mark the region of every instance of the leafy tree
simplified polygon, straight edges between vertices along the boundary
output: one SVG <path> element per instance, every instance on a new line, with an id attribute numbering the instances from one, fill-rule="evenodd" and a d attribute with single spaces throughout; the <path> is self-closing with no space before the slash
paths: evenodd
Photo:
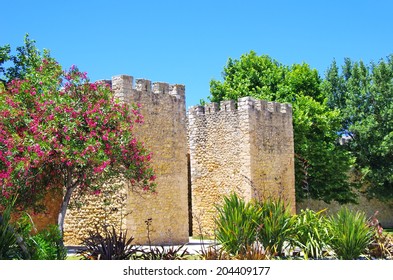
<path id="1" fill-rule="evenodd" d="M 6 82 L 6 81 L 3 76 L 5 72 L 5 66 L 4 68 L 3 64 L 10 60 L 10 46 L 8 45 L 4 45 L 6 46 L 0 46 L 0 91 L 3 90 L 4 90 L 4 86 Z"/>
<path id="2" fill-rule="evenodd" d="M 326 74 L 326 80 L 324 84 L 324 91 L 328 94 L 330 108 L 339 109 L 342 113 L 341 133 L 350 139 L 345 145 L 356 158 L 355 166 L 362 184 L 368 186 L 366 190 L 369 196 L 388 199 L 393 197 L 393 73 L 393 55 L 389 55 L 386 60 L 381 60 L 377 63 L 371 63 L 367 65 L 361 61 L 354 62 L 346 58 L 341 71 L 334 60 Z"/>
<path id="3" fill-rule="evenodd" d="M 347 179 L 351 161 L 350 155 L 337 143 L 338 136 L 336 132 L 340 129 L 340 119 L 338 110 L 330 109 L 327 105 L 327 99 L 321 88 L 322 81 L 316 70 L 312 69 L 306 64 L 295 64 L 289 67 L 283 65 L 266 55 L 258 56 L 254 51 L 241 56 L 239 60 L 229 59 L 223 71 L 223 81 L 212 80 L 210 84 L 211 94 L 208 98 L 214 102 L 232 99 L 236 100 L 240 97 L 249 96 L 259 99 L 289 103 L 293 105 L 294 144 L 295 151 L 296 193 L 297 199 L 311 198 L 323 200 L 327 202 L 334 200 L 342 203 L 355 201 L 355 196 Z"/>
<path id="4" fill-rule="evenodd" d="M 14 65 L 6 71 L 6 76 L 13 79 L 8 82 L 0 95 L 0 201 L 4 206 L 9 198 L 18 193 L 17 207 L 39 207 L 45 194 L 51 190 L 63 191 L 63 199 L 58 217 L 59 229 L 63 232 L 64 219 L 73 191 L 78 190 L 81 194 L 92 193 L 99 193 L 104 183 L 122 176 L 130 182 L 132 186 L 147 190 L 154 190 L 154 176 L 149 164 L 151 155 L 135 137 L 133 130 L 134 126 L 143 121 L 137 106 L 130 106 L 117 100 L 109 86 L 102 82 L 90 83 L 85 73 L 80 72 L 74 65 L 69 71 L 62 71 L 61 67 L 46 51 L 42 56 L 33 43 L 27 38 L 28 42 L 13 59 Z"/>

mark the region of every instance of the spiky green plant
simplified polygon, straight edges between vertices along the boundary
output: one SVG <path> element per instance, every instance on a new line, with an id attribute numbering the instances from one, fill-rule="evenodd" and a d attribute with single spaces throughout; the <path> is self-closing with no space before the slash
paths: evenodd
<path id="1" fill-rule="evenodd" d="M 82 245 L 86 248 L 78 253 L 85 259 L 112 260 L 128 260 L 139 252 L 139 247 L 134 246 L 132 243 L 134 239 L 133 237 L 127 237 L 127 231 L 122 231 L 121 230 L 119 234 L 112 225 L 112 230 L 109 230 L 108 227 L 104 226 L 101 231 L 97 226 L 95 231 L 89 231 L 89 236 L 83 240 Z"/>
<path id="2" fill-rule="evenodd" d="M 282 255 L 284 244 L 285 242 L 290 240 L 291 234 L 291 230 L 293 226 L 294 220 L 289 210 L 289 208 L 282 199 L 275 199 L 270 198 L 256 202 L 256 206 L 258 215 L 258 220 L 257 235 L 258 241 L 262 243 L 265 250 L 273 256 Z"/>
<path id="3" fill-rule="evenodd" d="M 184 250 L 184 248 L 185 244 L 182 245 L 178 246 L 171 246 L 167 247 L 161 246 L 154 247 L 150 245 L 150 249 L 140 250 L 139 254 L 134 256 L 133 259 L 144 260 L 186 260 L 190 254 L 189 253 L 186 247 Z"/>
<path id="4" fill-rule="evenodd" d="M 10 223 L 11 215 L 11 211 L 16 199 L 15 197 L 7 206 L 1 214 L 0 212 L 0 259 L 3 260 L 19 258 L 17 241 L 17 237 L 14 229 Z"/>
<path id="5" fill-rule="evenodd" d="M 327 227 L 327 223 L 326 219 L 322 214 L 326 209 L 316 212 L 309 209 L 303 210 L 296 216 L 294 225 L 293 230 L 293 238 L 294 244 L 298 246 L 303 250 L 305 259 L 311 258 L 316 259 L 323 257 L 323 252 L 327 247 L 330 239 Z"/>
<path id="6" fill-rule="evenodd" d="M 329 218 L 328 223 L 329 232 L 332 237 L 330 245 L 339 259 L 351 260 L 359 258 L 360 255 L 366 252 L 367 248 L 372 241 L 373 231 L 367 224 L 366 217 L 364 213 L 360 211 L 353 212 L 346 207 L 342 207 L 337 213 Z"/>
<path id="7" fill-rule="evenodd" d="M 247 203 L 236 194 L 232 193 L 229 197 L 224 197 L 224 201 L 222 206 L 217 206 L 218 216 L 215 221 L 216 225 L 216 237 L 226 252 L 232 255 L 236 255 L 246 253 L 248 247 L 250 247 L 256 240 L 256 235 L 258 223 L 259 211 L 252 203 Z"/>

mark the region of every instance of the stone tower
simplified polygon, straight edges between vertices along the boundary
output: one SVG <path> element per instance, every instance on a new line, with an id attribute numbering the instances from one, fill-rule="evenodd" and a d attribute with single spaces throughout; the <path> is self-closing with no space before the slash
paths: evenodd
<path id="1" fill-rule="evenodd" d="M 152 244 L 183 244 L 188 242 L 189 238 L 188 215 L 188 194 L 187 153 L 188 147 L 186 126 L 185 87 L 181 85 L 170 85 L 166 83 L 152 83 L 148 80 L 136 79 L 134 87 L 134 79 L 130 76 L 123 75 L 114 77 L 110 81 L 104 81 L 110 84 L 116 96 L 123 102 L 140 104 L 144 122 L 141 126 L 134 126 L 136 138 L 144 143 L 148 150 L 152 152 L 152 166 L 155 172 L 157 185 L 155 194 L 130 191 L 127 185 L 119 178 L 118 187 L 115 192 L 103 191 L 101 195 L 90 196 L 85 199 L 82 208 L 68 210 L 66 217 L 64 239 L 67 244 L 79 244 L 81 239 L 87 235 L 88 230 L 94 230 L 94 226 L 103 222 L 128 230 L 128 234 L 135 237 L 134 243 L 148 244 L 146 221 L 150 220 L 149 234 Z M 110 200 L 110 204 L 105 203 Z"/>
<path id="2" fill-rule="evenodd" d="M 193 235 L 205 234 L 212 236 L 214 229 L 215 206 L 220 204 L 224 195 L 228 195 L 234 191 L 247 200 L 254 198 L 281 197 L 287 201 L 295 214 L 294 144 L 293 139 L 292 114 L 292 107 L 288 104 L 255 100 L 249 97 L 239 98 L 237 104 L 233 101 L 224 101 L 219 104 L 215 103 L 189 108 L 189 135 L 191 175 L 193 225 Z"/>

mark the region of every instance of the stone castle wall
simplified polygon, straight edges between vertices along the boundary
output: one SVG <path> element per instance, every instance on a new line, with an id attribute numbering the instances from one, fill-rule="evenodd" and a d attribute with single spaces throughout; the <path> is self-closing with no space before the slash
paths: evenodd
<path id="1" fill-rule="evenodd" d="M 191 177 L 193 224 L 193 235 L 212 235 L 214 230 L 215 206 L 220 204 L 224 195 L 229 195 L 233 190 L 247 200 L 258 198 L 262 199 L 271 196 L 284 198 L 292 207 L 292 212 L 295 213 L 294 168 L 294 156 L 292 118 L 292 110 L 290 105 L 263 101 L 257 101 L 249 97 L 238 99 L 237 105 L 234 101 L 224 101 L 219 104 L 215 103 L 193 107 L 189 111 L 189 134 Z"/>
<path id="2" fill-rule="evenodd" d="M 361 211 L 365 213 L 367 218 L 370 217 L 377 211 L 380 213 L 376 216 L 383 228 L 393 228 L 393 201 L 381 201 L 377 199 L 370 199 L 366 198 L 364 194 L 359 193 L 359 199 L 358 204 L 349 204 L 343 205 L 354 211 Z M 337 213 L 339 209 L 344 206 L 336 202 L 327 203 L 317 200 L 307 199 L 303 201 L 296 204 L 297 212 L 299 212 L 303 209 L 311 209 L 317 211 L 327 208 L 326 214 L 330 215 Z"/>
<path id="3" fill-rule="evenodd" d="M 137 139 L 144 142 L 147 148 L 153 153 L 152 160 L 156 175 L 157 194 L 138 193 L 130 190 L 125 182 L 120 178 L 114 182 L 108 182 L 100 194 L 79 198 L 78 193 L 74 194 L 72 201 L 76 202 L 68 209 L 65 221 L 64 241 L 68 245 L 78 245 L 96 225 L 109 224 L 118 229 L 127 229 L 129 234 L 136 238 L 135 242 L 143 244 L 148 243 L 146 221 L 151 218 L 150 237 L 153 244 L 183 244 L 188 242 L 190 222 L 193 235 L 212 235 L 214 228 L 215 206 L 221 204 L 223 196 L 235 191 L 245 199 L 273 197 L 283 197 L 291 206 L 293 211 L 308 208 L 316 210 L 328 208 L 329 213 L 334 213 L 340 206 L 334 203 L 328 205 L 318 201 L 306 201 L 295 204 L 293 131 L 292 124 L 292 107 L 286 104 L 256 100 L 249 97 L 241 98 L 237 101 L 227 101 L 192 107 L 186 117 L 184 86 L 155 83 L 141 79 L 134 80 L 132 76 L 120 75 L 108 81 L 118 98 L 124 102 L 142 104 L 141 112 L 144 117 L 144 124 L 135 129 Z M 384 227 L 393 227 L 392 216 L 393 205 L 375 200 L 369 201 L 362 196 L 359 205 L 352 205 L 351 208 L 365 211 L 367 215 L 372 215 L 377 209 L 380 213 L 378 217 Z M 47 213 L 31 215 L 37 228 L 43 228 L 48 224 L 56 223 L 61 199 L 58 194 L 50 194 L 45 199 L 48 209 Z M 82 207 L 78 207 L 78 201 L 82 201 Z M 189 155 L 190 166 L 188 166 L 187 152 Z"/>
<path id="4" fill-rule="evenodd" d="M 141 104 L 141 112 L 144 117 L 144 124 L 135 127 L 135 135 L 138 140 L 144 142 L 148 150 L 152 152 L 152 165 L 155 171 L 157 187 L 155 194 L 150 194 L 132 191 L 120 179 L 117 188 L 113 189 L 113 184 L 108 185 L 100 195 L 91 196 L 86 199 L 83 207 L 70 209 L 67 214 L 65 224 L 65 242 L 69 244 L 78 244 L 89 229 L 94 229 L 94 225 L 104 221 L 127 230 L 129 234 L 134 235 L 136 243 L 148 244 L 146 225 L 145 221 L 151 218 L 150 237 L 152 244 L 179 244 L 188 242 L 189 233 L 188 228 L 188 208 L 187 143 L 185 97 L 185 89 L 183 85 L 171 85 L 164 83 L 152 83 L 147 80 L 137 79 L 134 86 L 133 77 L 122 75 L 105 82 L 110 83 L 117 97 L 124 102 Z"/>

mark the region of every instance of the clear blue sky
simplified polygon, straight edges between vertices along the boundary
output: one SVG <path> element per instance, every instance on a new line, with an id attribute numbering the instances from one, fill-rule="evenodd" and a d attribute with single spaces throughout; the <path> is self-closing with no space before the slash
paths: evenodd
<path id="1" fill-rule="evenodd" d="M 340 66 L 345 57 L 366 62 L 377 61 L 393 52 L 393 0 L 383 0 L 275 1 L 256 0 L 228 1 L 201 0 L 195 1 L 124 1 L 103 1 L 99 0 L 91 1 L 74 0 L 64 1 L 1 1 L 1 12 L 0 45 L 9 44 L 14 48 L 23 44 L 23 36 L 27 33 L 36 41 L 39 49 L 47 48 L 65 69 L 75 64 L 82 70 L 87 72 L 91 80 L 108 79 L 116 75 L 125 74 L 154 81 L 183 84 L 186 86 L 187 106 L 196 105 L 201 98 L 206 98 L 209 94 L 209 83 L 212 78 L 221 80 L 221 73 L 228 58 L 239 58 L 241 54 L 254 50 L 260 55 L 266 54 L 286 65 L 305 62 L 319 71 L 322 76 L 334 57 Z"/>

